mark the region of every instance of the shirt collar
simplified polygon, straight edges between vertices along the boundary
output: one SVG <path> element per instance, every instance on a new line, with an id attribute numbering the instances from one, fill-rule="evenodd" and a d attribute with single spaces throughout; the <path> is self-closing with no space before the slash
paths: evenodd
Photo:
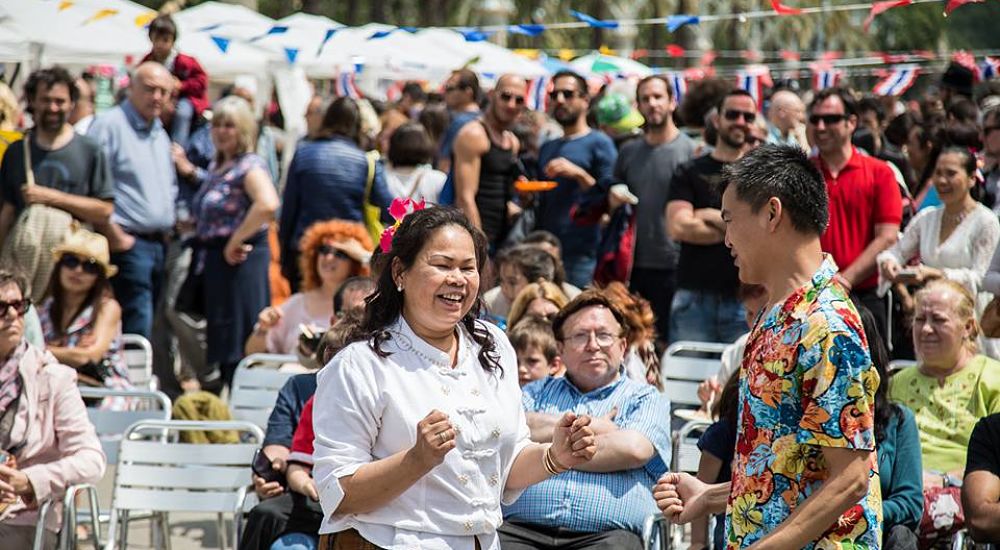
<path id="1" fill-rule="evenodd" d="M 138 112 L 129 98 L 121 103 L 122 109 L 130 125 L 136 130 L 146 132 L 154 130 L 163 126 L 158 118 L 150 122 L 146 121 Z"/>
<path id="2" fill-rule="evenodd" d="M 832 257 L 828 254 L 823 254 L 823 261 L 818 269 L 812 276 L 809 281 L 792 292 L 780 306 L 775 306 L 763 321 L 766 328 L 784 325 L 790 317 L 798 317 L 805 314 L 808 305 L 812 303 L 817 295 L 832 284 L 839 269 Z"/>
<path id="3" fill-rule="evenodd" d="M 851 169 L 857 168 L 861 167 L 863 153 L 853 146 L 851 148 L 851 155 L 844 167 L 840 170 L 839 174 L 842 174 Z M 823 158 L 822 155 L 817 153 L 816 157 L 818 166 L 819 166 L 825 178 L 830 177 L 831 173 L 827 164 Z"/>
<path id="4" fill-rule="evenodd" d="M 604 386 L 588 392 L 583 392 L 573 384 L 569 377 L 565 374 L 559 379 L 559 383 L 563 384 L 566 388 L 577 396 L 598 399 L 605 397 L 612 392 L 623 383 L 627 376 L 623 365 L 618 368 L 618 374 L 615 380 Z"/>
<path id="5" fill-rule="evenodd" d="M 458 337 L 458 361 L 453 369 L 449 354 L 431 345 L 414 332 L 412 328 L 401 314 L 395 322 L 388 327 L 388 331 L 395 336 L 394 340 L 399 350 L 411 352 L 436 367 L 444 375 L 466 375 L 465 360 L 470 352 L 470 341 L 464 327 L 460 324 L 456 326 Z"/>

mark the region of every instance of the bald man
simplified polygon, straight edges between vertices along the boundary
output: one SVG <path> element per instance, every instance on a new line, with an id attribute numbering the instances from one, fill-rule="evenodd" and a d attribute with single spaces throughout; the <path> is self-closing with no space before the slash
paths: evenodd
<path id="1" fill-rule="evenodd" d="M 99 115 L 87 133 L 101 145 L 110 164 L 115 192 L 114 212 L 109 223 L 99 228 L 109 239 L 113 262 L 120 270 L 112 280 L 115 295 L 123 310 L 123 331 L 150 337 L 152 331 L 153 311 L 164 277 L 165 247 L 175 223 L 176 176 L 171 158 L 170 139 L 160 120 L 164 103 L 170 99 L 174 79 L 164 66 L 155 62 L 144 62 L 135 70 L 130 82 L 128 98 L 115 107 Z"/>
<path id="2" fill-rule="evenodd" d="M 780 90 L 771 95 L 770 106 L 767 113 L 768 143 L 797 145 L 808 150 L 808 145 L 804 135 L 805 112 L 805 106 L 802 100 L 794 92 L 787 90 Z"/>
<path id="3" fill-rule="evenodd" d="M 519 141 L 509 128 L 524 110 L 527 84 L 524 78 L 514 75 L 502 75 L 489 95 L 489 106 L 480 118 L 465 125 L 455 138 L 452 172 L 455 195 L 455 205 L 463 211 L 473 224 L 482 229 L 487 236 L 494 251 L 506 236 L 510 225 L 508 216 L 513 209 L 511 192 L 513 180 L 519 175 L 518 164 Z"/>

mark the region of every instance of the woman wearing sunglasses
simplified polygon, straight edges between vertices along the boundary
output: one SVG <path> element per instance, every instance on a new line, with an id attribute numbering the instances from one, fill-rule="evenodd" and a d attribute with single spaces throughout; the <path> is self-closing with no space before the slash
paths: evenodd
<path id="1" fill-rule="evenodd" d="M 39 306 L 39 316 L 47 349 L 62 363 L 76 369 L 80 384 L 115 389 L 132 389 L 122 350 L 122 309 L 113 296 L 109 280 L 117 272 L 117 268 L 109 263 L 109 247 L 106 237 L 84 229 L 76 229 L 65 241 L 53 250 L 56 266 L 51 277 L 45 301 Z M 124 398 L 107 398 L 101 408 L 124 410 L 129 405 Z"/>
<path id="2" fill-rule="evenodd" d="M 93 426 L 88 419 L 77 385 L 75 372 L 43 349 L 33 346 L 24 338 L 24 315 L 30 306 L 25 279 L 4 268 L 0 268 L 0 452 L 0 548 L 31 548 L 39 515 L 39 503 L 50 500 L 52 507 L 46 518 L 41 549 L 55 549 L 62 520 L 62 505 L 65 488 L 73 484 L 95 483 L 102 477 L 106 462 Z"/>
<path id="3" fill-rule="evenodd" d="M 283 304 L 277 307 L 269 307 L 260 312 L 255 329 L 245 343 L 245 354 L 266 352 L 271 353 L 295 354 L 298 350 L 302 325 L 315 329 L 315 334 L 320 335 L 334 322 L 333 297 L 344 281 L 353 276 L 369 274 L 367 261 L 374 246 L 364 225 L 340 220 L 331 220 L 315 223 L 307 229 L 299 243 L 299 271 L 302 275 L 298 293 L 294 294 Z"/>

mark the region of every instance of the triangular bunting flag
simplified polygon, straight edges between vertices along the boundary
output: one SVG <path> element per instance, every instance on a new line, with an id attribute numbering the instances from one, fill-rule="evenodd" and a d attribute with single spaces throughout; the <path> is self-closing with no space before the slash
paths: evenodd
<path id="1" fill-rule="evenodd" d="M 966 4 L 975 3 L 982 3 L 986 0 L 948 0 L 944 13 L 946 16 L 951 14 L 954 10 Z"/>
<path id="2" fill-rule="evenodd" d="M 299 50 L 298 48 L 291 48 L 285 47 L 284 50 L 287 60 L 289 64 L 294 64 L 298 54 Z"/>
<path id="3" fill-rule="evenodd" d="M 75 4 L 75 2 L 71 0 L 64 0 L 59 3 L 58 7 L 58 11 L 63 11 L 71 7 Z"/>
<path id="4" fill-rule="evenodd" d="M 890 0 L 888 1 L 884 1 L 874 2 L 863 24 L 863 28 L 867 32 L 875 17 L 893 8 L 904 6 L 911 4 L 911 0 Z"/>
<path id="5" fill-rule="evenodd" d="M 668 31 L 672 33 L 677 31 L 677 30 L 685 25 L 698 25 L 700 21 L 700 16 L 683 14 L 681 15 L 675 15 L 669 16 L 666 25 Z"/>
<path id="6" fill-rule="evenodd" d="M 323 39 L 317 50 L 316 56 L 319 56 L 322 52 L 322 51 L 325 46 L 336 32 L 337 32 L 338 28 L 331 28 L 326 31 Z"/>
<path id="7" fill-rule="evenodd" d="M 780 15 L 797 15 L 802 13 L 802 10 L 799 8 L 784 6 L 779 0 L 771 0 L 772 9 Z"/>
<path id="8" fill-rule="evenodd" d="M 535 24 L 521 24 L 517 25 L 512 25 L 508 27 L 508 32 L 522 35 L 535 37 L 541 35 L 546 29 L 545 25 Z"/>
<path id="9" fill-rule="evenodd" d="M 614 29 L 618 28 L 619 24 L 617 21 L 601 20 L 595 18 L 591 16 L 575 10 L 570 10 L 570 12 L 574 17 L 583 22 L 588 24 L 590 27 L 606 29 Z"/>
<path id="10" fill-rule="evenodd" d="M 221 52 L 226 53 L 228 49 L 230 43 L 230 39 L 213 35 L 211 35 L 210 38 L 220 50 Z"/>
<path id="11" fill-rule="evenodd" d="M 106 8 L 98 11 L 93 15 L 84 21 L 81 25 L 86 25 L 100 20 L 117 14 L 119 13 L 119 10 L 110 8 Z"/>

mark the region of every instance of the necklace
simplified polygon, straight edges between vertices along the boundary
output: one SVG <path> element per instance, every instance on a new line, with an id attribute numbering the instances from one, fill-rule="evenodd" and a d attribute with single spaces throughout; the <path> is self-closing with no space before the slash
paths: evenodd
<path id="1" fill-rule="evenodd" d="M 945 213 L 945 220 L 957 226 L 972 212 L 975 207 L 974 205 L 971 207 L 969 207 L 956 214 L 948 215 L 950 214 Z"/>

